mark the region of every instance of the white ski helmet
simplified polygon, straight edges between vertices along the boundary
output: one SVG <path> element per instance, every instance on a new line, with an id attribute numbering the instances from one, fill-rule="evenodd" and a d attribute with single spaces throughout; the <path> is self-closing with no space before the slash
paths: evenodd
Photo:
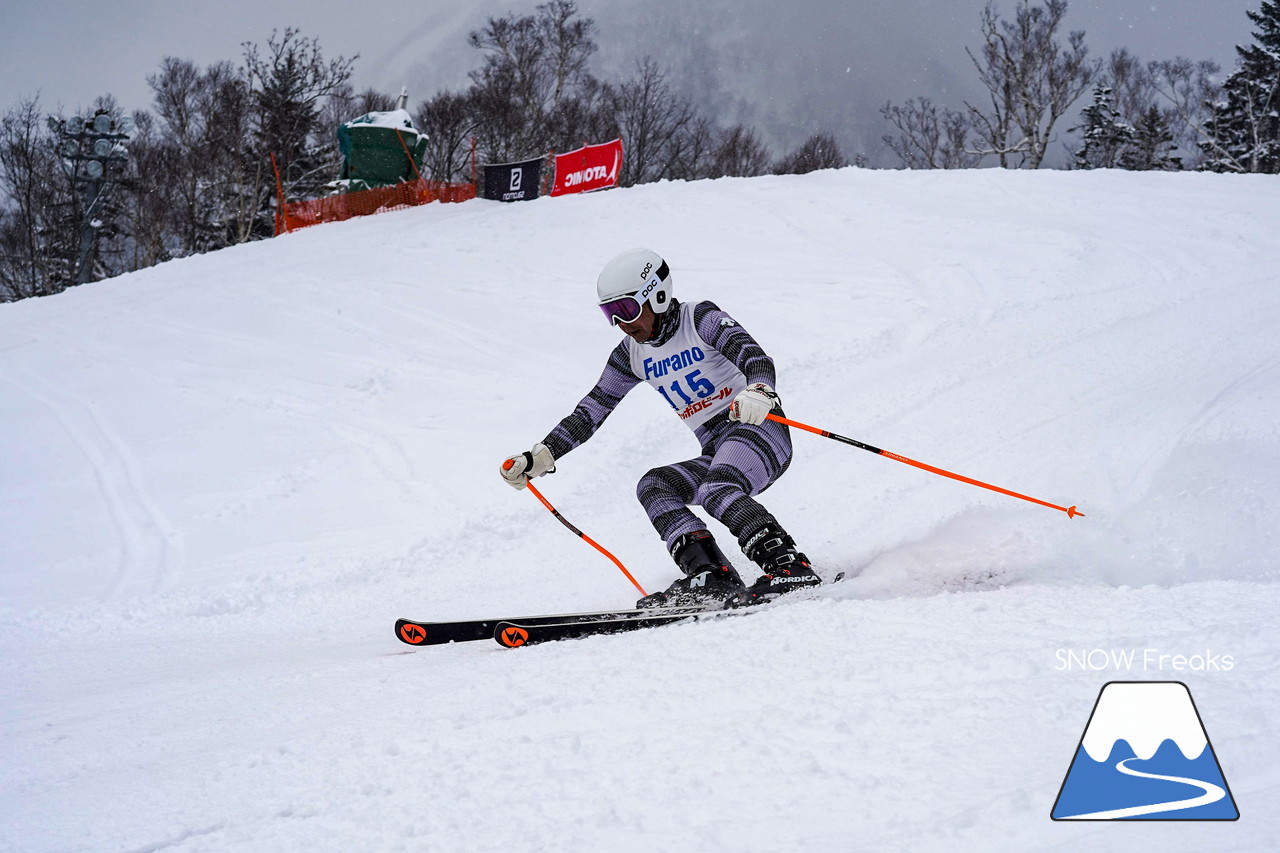
<path id="1" fill-rule="evenodd" d="M 606 317 L 615 325 L 619 322 L 634 322 L 639 316 L 643 306 L 647 302 L 657 314 L 665 313 L 672 303 L 672 278 L 669 267 L 661 256 L 649 249 L 631 249 L 616 256 L 605 265 L 598 278 L 597 285 L 598 302 Z"/>

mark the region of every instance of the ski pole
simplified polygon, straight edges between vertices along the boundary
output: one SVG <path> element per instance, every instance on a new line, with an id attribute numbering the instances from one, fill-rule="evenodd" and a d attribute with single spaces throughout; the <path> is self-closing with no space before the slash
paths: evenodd
<path id="1" fill-rule="evenodd" d="M 566 528 L 611 560 L 626 577 L 632 583 L 642 596 L 647 596 L 646 592 L 625 567 L 615 556 L 573 525 L 545 498 L 531 482 L 527 482 L 526 487 Z"/>
<path id="2" fill-rule="evenodd" d="M 1006 489 L 922 463 L 894 453 L 815 427 L 773 414 L 768 414 L 768 419 L 820 435 L 942 476 L 1017 498 L 1067 513 L 1068 517 L 1085 516 L 1075 506 L 1063 507 Z"/>

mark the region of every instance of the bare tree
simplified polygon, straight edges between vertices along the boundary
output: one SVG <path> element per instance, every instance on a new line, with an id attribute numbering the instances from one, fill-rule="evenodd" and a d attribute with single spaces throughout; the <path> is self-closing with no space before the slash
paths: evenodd
<path id="1" fill-rule="evenodd" d="M 549 115 L 545 130 L 547 138 L 554 140 L 552 148 L 561 151 L 569 150 L 591 140 L 601 141 L 618 137 L 620 133 L 614 116 L 611 111 L 615 88 L 591 76 L 586 76 L 576 85 L 574 97 L 563 100 L 554 112 Z"/>
<path id="2" fill-rule="evenodd" d="M 104 168 L 92 176 L 84 167 L 83 149 L 74 139 L 78 134 L 63 136 L 60 117 L 42 115 L 38 97 L 23 101 L 0 120 L 0 191 L 5 201 L 0 210 L 0 298 L 7 300 L 57 293 L 70 286 L 122 272 L 129 241 L 123 194 L 119 190 L 122 162 L 118 157 L 93 161 Z M 122 113 L 110 95 L 95 99 L 91 119 L 103 114 L 114 122 Z"/>
<path id="3" fill-rule="evenodd" d="M 190 61 L 165 56 L 159 72 L 146 79 L 154 94 L 154 107 L 161 123 L 157 128 L 150 120 L 140 128 L 138 143 L 131 147 L 143 155 L 138 172 L 146 177 L 138 185 L 148 185 L 150 197 L 138 200 L 143 204 L 135 213 L 141 218 L 150 219 L 157 206 L 167 209 L 167 230 L 175 231 L 182 242 L 177 254 L 190 254 L 201 249 L 200 231 L 203 218 L 202 180 L 208 167 L 206 136 L 209 122 L 217 119 L 202 108 L 207 105 L 206 76 Z M 153 233 L 149 240 L 153 262 L 163 259 L 161 244 Z"/>
<path id="4" fill-rule="evenodd" d="M 424 176 L 440 181 L 450 182 L 471 179 L 470 142 L 477 123 L 474 102 L 468 95 L 442 92 L 430 100 L 422 103 L 415 112 L 415 124 L 420 131 L 427 135 L 428 143 L 424 159 Z"/>
<path id="5" fill-rule="evenodd" d="M 752 129 L 740 124 L 722 131 L 719 136 L 718 143 L 711 157 L 709 177 L 715 178 L 728 176 L 743 177 L 753 177 L 765 174 L 769 171 L 770 159 L 768 151 Z"/>
<path id="6" fill-rule="evenodd" d="M 567 118 L 584 119 L 591 113 L 578 101 L 598 92 L 586 66 L 595 49 L 593 19 L 577 19 L 577 5 L 569 0 L 554 0 L 536 7 L 536 15 L 489 18 L 484 28 L 469 33 L 469 45 L 485 53 L 483 66 L 470 74 L 473 84 L 470 93 L 476 107 L 478 141 L 487 159 L 495 162 L 525 157 L 536 151 L 581 143 L 582 130 L 578 123 Z"/>
<path id="7" fill-rule="evenodd" d="M 773 168 L 774 174 L 804 174 L 818 170 L 843 168 L 850 164 L 834 138 L 828 134 L 816 134 L 811 136 L 796 150 L 777 163 Z"/>
<path id="8" fill-rule="evenodd" d="M 1044 6 L 1034 5 L 1028 0 L 1018 0 L 1013 21 L 1002 20 L 991 2 L 983 9 L 981 29 L 984 41 L 978 56 L 968 51 L 991 100 L 986 111 L 967 103 L 976 132 L 986 146 L 980 152 L 998 156 L 1001 167 L 1010 167 L 1012 155 L 1020 155 L 1019 164 L 1034 169 L 1042 164 L 1058 120 L 1091 84 L 1099 64 L 1088 60 L 1083 31 L 1069 32 L 1065 48 L 1056 39 L 1068 6 L 1067 0 L 1045 0 Z"/>
<path id="9" fill-rule="evenodd" d="M 9 301 L 59 292 L 74 281 L 74 232 L 65 226 L 72 199 L 59 179 L 58 164 L 53 141 L 45 132 L 41 106 L 37 96 L 20 102 L 0 119 L 0 187 L 7 202 L 0 209 L 0 301 Z"/>
<path id="10" fill-rule="evenodd" d="M 1214 147 L 1207 129 L 1213 114 L 1213 105 L 1221 94 L 1221 84 L 1216 80 L 1221 68 L 1216 62 L 1206 60 L 1195 62 L 1182 56 L 1171 60 L 1153 61 L 1147 65 L 1153 88 L 1166 100 L 1170 128 L 1178 148 L 1187 154 L 1189 159 L 1186 165 L 1190 168 L 1197 168 L 1206 160 L 1206 152 L 1201 146 L 1202 142 L 1208 144 L 1212 152 Z M 1213 152 L 1219 156 L 1225 152 Z"/>
<path id="11" fill-rule="evenodd" d="M 587 68 L 588 59 L 598 48 L 591 35 L 595 27 L 594 20 L 579 18 L 576 4 L 570 0 L 553 0 L 538 7 L 537 30 L 547 46 L 545 68 L 551 89 L 547 97 L 547 112 L 552 115 L 567 101 L 571 99 L 576 89 L 590 78 Z"/>
<path id="12" fill-rule="evenodd" d="M 927 97 L 918 99 L 910 99 L 902 106 L 887 104 L 880 110 L 881 114 L 898 132 L 897 136 L 886 135 L 881 139 L 900 159 L 908 169 L 953 169 L 977 167 L 984 155 L 969 150 L 970 116 L 966 113 L 940 108 Z"/>
<path id="13" fill-rule="evenodd" d="M 331 123 L 335 128 L 338 123 L 373 112 L 388 112 L 396 109 L 399 100 L 399 96 L 394 96 L 371 88 L 367 88 L 355 97 L 351 109 L 347 114 L 335 116 L 339 120 Z"/>
<path id="14" fill-rule="evenodd" d="M 1148 67 L 1124 47 L 1112 52 L 1107 61 L 1102 67 L 1097 80 L 1111 89 L 1113 105 L 1124 121 L 1135 126 L 1159 97 Z"/>
<path id="15" fill-rule="evenodd" d="M 338 127 L 342 124 L 369 113 L 380 112 L 388 112 L 396 109 L 399 98 L 372 88 L 367 88 L 358 94 L 346 83 L 335 89 L 322 103 L 317 121 L 317 134 L 336 133 Z"/>
<path id="16" fill-rule="evenodd" d="M 668 155 L 667 174 L 671 180 L 693 180 L 709 176 L 712 167 L 711 161 L 716 145 L 716 132 L 709 119 L 697 115 L 680 130 L 673 138 L 669 147 Z"/>
<path id="17" fill-rule="evenodd" d="M 261 185 L 261 166 L 256 162 L 249 80 L 228 61 L 216 63 L 201 71 L 190 60 L 164 57 L 159 72 L 146 78 L 154 94 L 155 123 L 138 119 L 139 135 L 129 147 L 137 163 L 132 188 L 136 204 L 154 207 L 163 199 L 168 211 L 168 232 L 171 236 L 162 252 L 154 234 L 142 241 L 154 248 L 153 261 L 214 250 L 246 239 L 265 190 Z M 145 201 L 137 194 L 147 192 Z"/>
<path id="18" fill-rule="evenodd" d="M 206 217 L 211 227 L 210 246 L 227 246 L 250 239 L 254 218 L 262 203 L 262 160 L 253 141 L 253 101 L 249 83 L 243 74 L 228 62 L 220 62 L 206 69 L 207 84 L 201 106 L 212 119 L 206 126 L 206 147 L 207 155 L 205 204 L 208 209 Z"/>
<path id="19" fill-rule="evenodd" d="M 673 91 L 663 70 L 651 58 L 647 57 L 638 64 L 636 76 L 618 87 L 610 101 L 612 117 L 616 124 L 626 152 L 619 184 L 626 186 L 673 177 L 676 168 L 673 156 L 673 144 L 694 117 L 694 109 L 689 100 Z"/>
<path id="20" fill-rule="evenodd" d="M 134 115 L 136 126 L 128 143 L 129 159 L 120 183 L 123 200 L 122 220 L 128 236 L 121 265 L 124 270 L 140 269 L 186 253 L 182 237 L 189 222 L 183 220 L 190 210 L 182 201 L 181 192 L 189 188 L 182 179 L 187 156 L 174 142 L 164 136 L 161 125 L 151 113 L 139 110 Z"/>

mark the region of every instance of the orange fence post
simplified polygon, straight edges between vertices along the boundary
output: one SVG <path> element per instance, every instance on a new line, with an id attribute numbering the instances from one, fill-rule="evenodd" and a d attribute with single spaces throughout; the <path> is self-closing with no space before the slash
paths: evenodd
<path id="1" fill-rule="evenodd" d="M 552 180 L 552 174 L 554 170 L 555 156 L 555 148 L 549 150 L 547 157 L 547 165 L 544 170 L 542 184 L 539 195 L 546 196 L 548 192 L 548 182 Z"/>
<path id="2" fill-rule="evenodd" d="M 289 232 L 288 213 L 285 198 L 283 191 L 282 182 L 276 159 L 273 152 L 269 152 L 270 157 L 277 184 L 278 200 L 277 222 L 276 223 L 275 234 L 278 235 L 281 231 L 282 225 L 285 232 Z"/>

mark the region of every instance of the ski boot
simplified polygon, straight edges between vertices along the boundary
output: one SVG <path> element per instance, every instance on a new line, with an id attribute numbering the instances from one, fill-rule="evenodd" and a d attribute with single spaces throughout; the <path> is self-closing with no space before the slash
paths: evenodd
<path id="1" fill-rule="evenodd" d="M 764 574 L 730 603 L 734 606 L 740 606 L 760 604 L 787 593 L 820 585 L 823 581 L 813 570 L 806 555 L 797 552 L 794 539 L 772 520 L 743 543 L 743 552 L 763 570 Z"/>
<path id="2" fill-rule="evenodd" d="M 723 603 L 745 591 L 745 586 L 740 577 L 716 543 L 710 532 L 702 530 L 682 535 L 671 547 L 671 555 L 685 576 L 672 584 L 667 590 L 648 595 L 637 602 L 637 609 L 672 606 L 705 605 L 710 607 L 717 603 Z"/>

